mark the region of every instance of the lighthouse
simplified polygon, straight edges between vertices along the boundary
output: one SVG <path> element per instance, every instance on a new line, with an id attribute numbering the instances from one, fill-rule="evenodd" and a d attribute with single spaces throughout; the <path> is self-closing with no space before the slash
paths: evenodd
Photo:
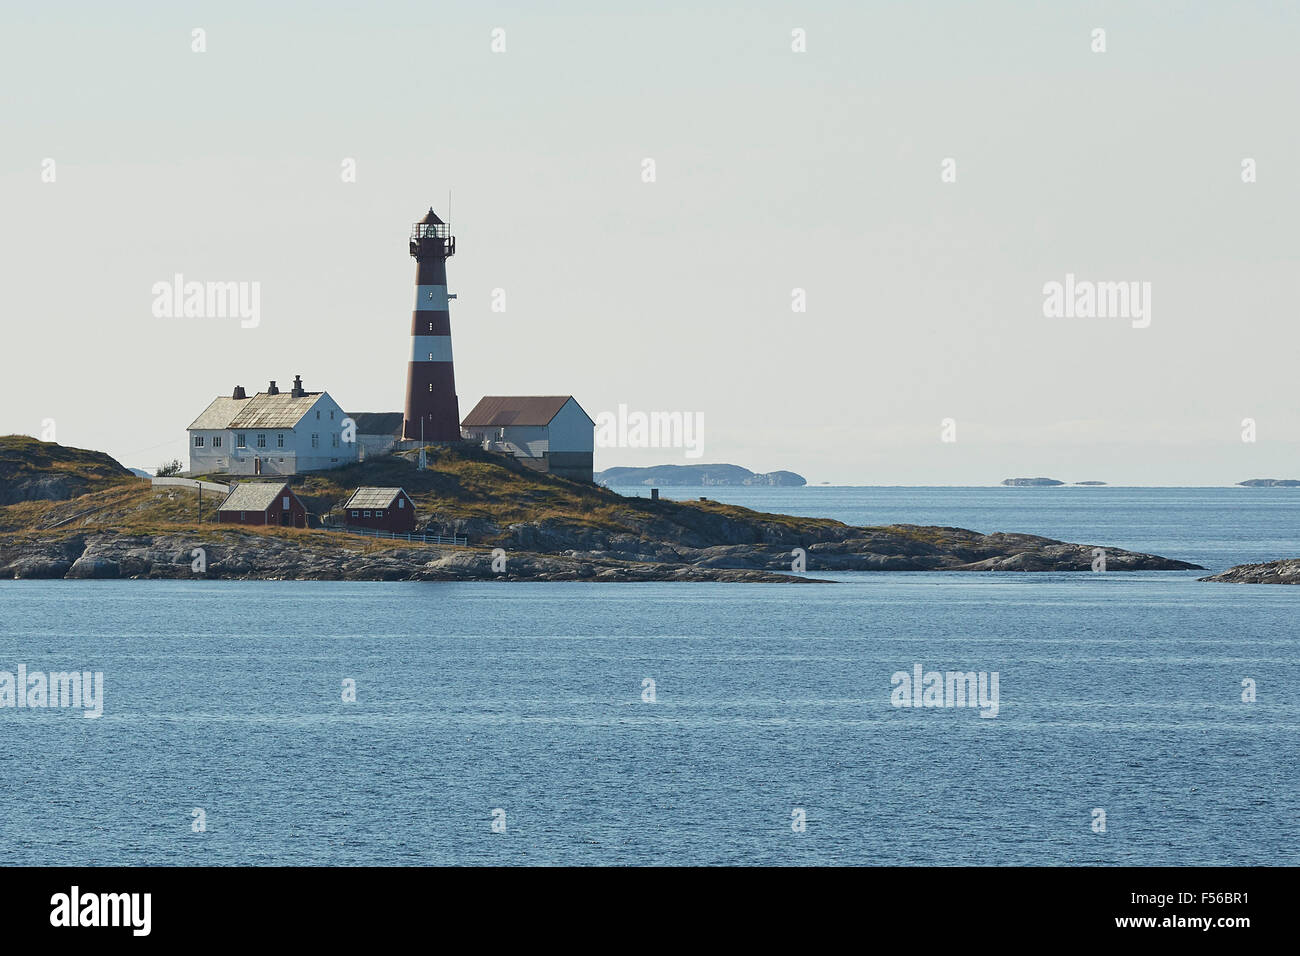
<path id="1" fill-rule="evenodd" d="M 411 359 L 408 366 L 407 392 L 403 424 L 403 439 L 431 442 L 456 441 L 460 439 L 460 422 L 454 376 L 448 305 L 449 299 L 446 275 L 446 259 L 455 254 L 455 240 L 448 225 L 430 208 L 427 214 L 412 227 L 409 246 L 410 254 L 416 261 L 416 296 L 413 314 Z"/>

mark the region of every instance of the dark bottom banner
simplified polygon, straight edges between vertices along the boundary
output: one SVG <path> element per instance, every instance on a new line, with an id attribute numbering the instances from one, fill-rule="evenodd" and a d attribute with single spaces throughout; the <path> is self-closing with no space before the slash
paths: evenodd
<path id="1" fill-rule="evenodd" d="M 479 927 L 493 942 L 515 933 L 617 942 L 658 935 L 686 921 L 696 930 L 713 929 L 733 939 L 764 939 L 782 928 L 814 940 L 829 933 L 926 946 L 981 946 L 1048 937 L 1124 939 L 1235 946 L 1284 929 L 1281 907 L 1297 877 L 1296 869 L 1246 868 L 627 869 L 529 869 L 269 868 L 0 868 L 0 897 L 7 944 L 31 938 L 80 944 L 113 938 L 126 945 L 228 940 L 342 943 L 406 939 L 422 930 Z M 610 936 L 608 928 L 619 924 L 630 936 Z"/>

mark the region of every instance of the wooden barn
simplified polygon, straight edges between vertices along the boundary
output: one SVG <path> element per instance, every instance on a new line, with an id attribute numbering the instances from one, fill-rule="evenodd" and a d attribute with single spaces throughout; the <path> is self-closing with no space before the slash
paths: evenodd
<path id="1" fill-rule="evenodd" d="M 218 507 L 218 523 L 254 525 L 270 525 L 286 527 L 305 528 L 307 524 L 307 509 L 285 482 L 247 482 L 236 485 L 229 495 Z"/>
<path id="2" fill-rule="evenodd" d="M 416 523 L 416 509 L 413 501 L 403 488 L 358 487 L 342 507 L 344 525 L 351 527 L 382 530 L 398 533 L 407 533 L 414 530 Z"/>

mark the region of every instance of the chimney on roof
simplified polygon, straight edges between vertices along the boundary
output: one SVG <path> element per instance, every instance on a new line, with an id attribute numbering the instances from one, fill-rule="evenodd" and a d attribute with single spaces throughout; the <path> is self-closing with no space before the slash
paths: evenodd
<path id="1" fill-rule="evenodd" d="M 271 395 L 275 395 L 280 393 L 275 380 L 271 380 L 269 384 L 268 391 L 267 393 Z"/>
<path id="2" fill-rule="evenodd" d="M 235 385 L 232 396 L 233 399 L 245 399 L 247 396 L 244 387 L 241 385 Z"/>
<path id="3" fill-rule="evenodd" d="M 302 384 L 301 376 L 296 374 L 294 380 L 293 387 L 291 393 L 292 397 L 297 398 L 303 397 L 306 394 Z"/>

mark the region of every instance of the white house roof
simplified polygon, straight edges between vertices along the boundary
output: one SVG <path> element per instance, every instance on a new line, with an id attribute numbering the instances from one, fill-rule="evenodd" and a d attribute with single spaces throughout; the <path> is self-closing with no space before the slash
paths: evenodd
<path id="1" fill-rule="evenodd" d="M 298 398 L 287 392 L 281 392 L 277 394 L 259 393 L 246 403 L 227 427 L 234 429 L 280 428 L 292 428 L 307 415 L 322 393 L 308 392 Z"/>
<path id="2" fill-rule="evenodd" d="M 543 426 L 549 425 L 560 411 L 573 397 L 567 396 L 485 396 L 468 414 L 461 424 L 466 427 Z"/>
<path id="3" fill-rule="evenodd" d="M 402 488 L 358 487 L 343 506 L 344 510 L 353 509 L 384 509 L 392 507 L 398 496 L 405 494 Z"/>
<path id="4" fill-rule="evenodd" d="M 247 403 L 253 400 L 249 398 L 235 399 L 228 396 L 219 396 L 187 427 L 191 430 L 196 429 L 225 429 L 234 418 Z"/>
<path id="5" fill-rule="evenodd" d="M 284 482 L 249 482 L 238 484 L 218 508 L 219 511 L 242 511 L 265 512 L 282 493 L 291 494 Z"/>
<path id="6" fill-rule="evenodd" d="M 224 396 L 216 398 L 188 429 L 258 429 L 293 428 L 306 416 L 324 392 L 307 392 L 298 397 L 286 391 L 273 394 L 262 392 L 250 398 L 236 399 Z"/>

